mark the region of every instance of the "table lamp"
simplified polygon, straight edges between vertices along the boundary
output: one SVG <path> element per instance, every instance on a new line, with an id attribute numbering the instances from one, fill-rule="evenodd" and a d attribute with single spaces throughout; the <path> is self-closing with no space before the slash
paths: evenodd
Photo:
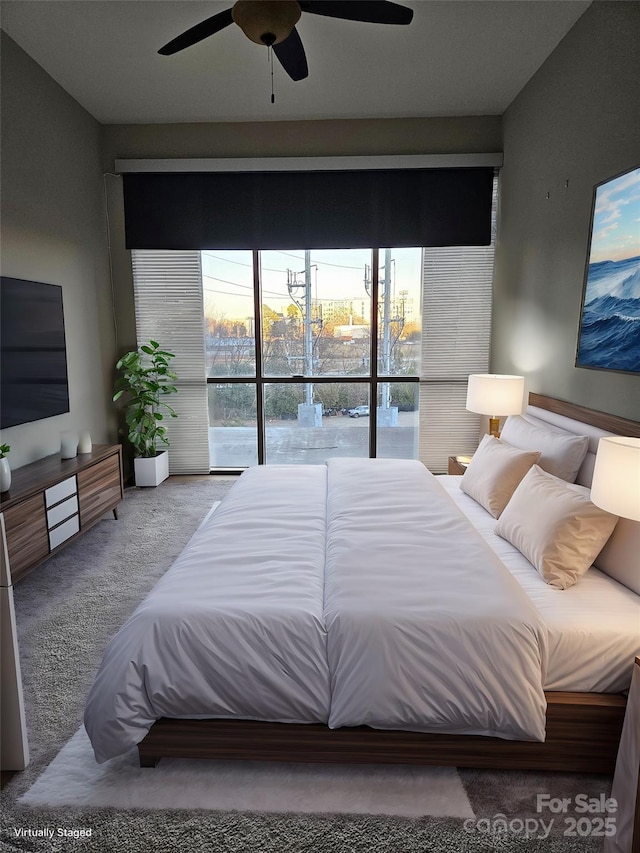
<path id="1" fill-rule="evenodd" d="M 640 438 L 613 436 L 607 436 L 599 440 L 591 488 L 591 500 L 597 506 L 623 518 L 640 521 Z"/>
<path id="2" fill-rule="evenodd" d="M 521 414 L 523 407 L 524 377 L 515 375 L 483 374 L 473 374 L 468 376 L 468 382 L 466 406 L 467 410 L 484 415 L 489 415 L 489 433 L 499 439 L 499 417 L 508 415 Z"/>

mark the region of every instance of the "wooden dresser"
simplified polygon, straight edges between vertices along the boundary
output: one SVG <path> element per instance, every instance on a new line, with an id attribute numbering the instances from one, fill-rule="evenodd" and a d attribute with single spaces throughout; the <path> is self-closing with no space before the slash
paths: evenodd
<path id="1" fill-rule="evenodd" d="M 0 510 L 4 517 L 7 547 L 12 578 L 14 584 L 40 563 L 85 532 L 107 512 L 112 511 L 117 519 L 117 506 L 123 498 L 122 454 L 120 445 L 94 445 L 91 452 L 71 459 L 62 459 L 60 454 L 54 454 L 12 471 L 11 490 L 0 495 Z"/>

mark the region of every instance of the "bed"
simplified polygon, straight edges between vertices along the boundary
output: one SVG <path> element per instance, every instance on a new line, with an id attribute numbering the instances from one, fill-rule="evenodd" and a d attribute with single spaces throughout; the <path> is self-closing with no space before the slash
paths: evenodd
<path id="1" fill-rule="evenodd" d="M 460 488 L 460 477 L 432 477 L 420 464 L 405 460 L 332 460 L 325 465 L 249 469 L 197 532 L 181 556 L 110 643 L 85 706 L 85 724 L 99 762 L 137 746 L 142 766 L 152 766 L 163 756 L 327 762 L 348 761 L 611 772 L 614 766 L 634 657 L 640 650 L 640 594 L 593 567 L 571 590 L 551 589 L 519 551 L 493 532 L 497 521 Z M 606 433 L 640 436 L 640 425 L 531 394 L 525 417 L 559 432 L 587 435 L 588 447 L 577 481 L 589 484 L 597 438 Z M 622 531 L 627 554 L 640 527 L 629 521 Z"/>

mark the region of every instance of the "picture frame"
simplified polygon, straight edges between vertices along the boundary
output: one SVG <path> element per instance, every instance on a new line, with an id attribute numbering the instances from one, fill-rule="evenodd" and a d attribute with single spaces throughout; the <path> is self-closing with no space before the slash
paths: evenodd
<path id="1" fill-rule="evenodd" d="M 589 239 L 585 269 L 576 358 L 576 367 L 604 370 L 636 374 L 640 373 L 640 165 L 602 181 L 594 187 Z"/>

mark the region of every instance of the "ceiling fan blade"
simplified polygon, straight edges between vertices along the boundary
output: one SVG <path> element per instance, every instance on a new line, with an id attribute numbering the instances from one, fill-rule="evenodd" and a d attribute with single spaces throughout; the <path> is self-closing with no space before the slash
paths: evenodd
<path id="1" fill-rule="evenodd" d="M 305 51 L 301 40 L 296 28 L 294 27 L 290 35 L 283 41 L 273 46 L 273 51 L 284 69 L 294 82 L 308 77 L 308 66 Z"/>
<path id="2" fill-rule="evenodd" d="M 172 55 L 222 30 L 233 22 L 231 8 L 209 18 L 189 29 L 169 42 L 157 51 L 162 55 Z"/>
<path id="3" fill-rule="evenodd" d="M 305 0 L 300 0 L 299 5 L 303 12 L 350 20 L 386 24 L 409 24 L 413 17 L 413 10 L 399 4 L 385 0 Z"/>

